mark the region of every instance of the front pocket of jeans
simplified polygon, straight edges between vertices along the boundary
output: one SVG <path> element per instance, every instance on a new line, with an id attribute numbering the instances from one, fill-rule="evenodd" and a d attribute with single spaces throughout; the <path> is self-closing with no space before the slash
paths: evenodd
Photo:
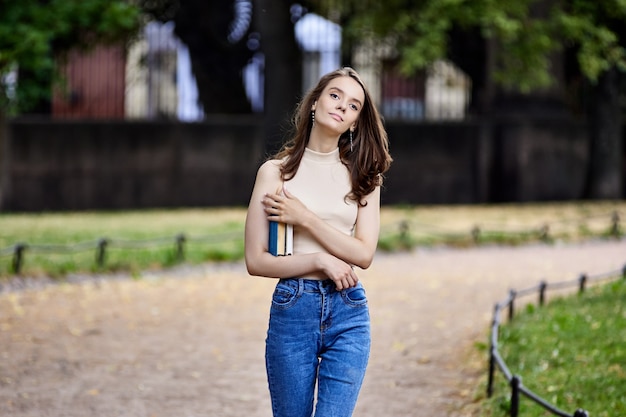
<path id="1" fill-rule="evenodd" d="M 283 308 L 287 308 L 294 304 L 296 300 L 298 291 L 298 287 L 296 283 L 279 282 L 276 287 L 274 291 L 272 299 L 272 303 L 274 307 Z"/>
<path id="2" fill-rule="evenodd" d="M 355 307 L 367 305 L 367 299 L 365 291 L 363 287 L 357 286 L 359 287 L 352 288 L 342 291 L 342 298 L 347 305 Z"/>

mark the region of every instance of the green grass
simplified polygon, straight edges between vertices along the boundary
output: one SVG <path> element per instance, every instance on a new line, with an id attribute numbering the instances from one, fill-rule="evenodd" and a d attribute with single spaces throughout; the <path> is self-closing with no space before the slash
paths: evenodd
<path id="1" fill-rule="evenodd" d="M 58 277 L 75 272 L 122 271 L 137 272 L 143 270 L 167 267 L 180 263 L 176 253 L 176 236 L 183 233 L 186 237 L 184 262 L 191 263 L 237 260 L 243 258 L 243 233 L 246 208 L 208 209 L 143 210 L 99 212 L 39 213 L 0 213 L 0 251 L 23 242 L 31 247 L 24 252 L 22 275 L 34 276 L 43 275 Z M 515 245 L 541 241 L 547 243 L 566 240 L 611 237 L 611 213 L 626 213 L 626 202 L 583 202 L 524 204 L 384 207 L 381 211 L 381 233 L 378 248 L 383 251 L 410 250 L 417 246 L 445 245 L 463 247 L 485 244 Z M 87 246 L 80 251 L 42 253 L 41 246 L 56 245 L 74 246 L 83 242 Z M 0 279 L 12 274 L 12 254 L 0 252 Z M 98 239 L 110 239 L 103 268 L 96 263 L 96 250 Z M 164 239 L 158 246 L 150 245 L 145 240 Z M 541 231 L 549 224 L 548 234 L 544 236 Z"/>
<path id="2" fill-rule="evenodd" d="M 623 236 L 623 226 L 613 218 L 614 214 L 621 214 L 622 224 L 626 213 L 626 202 L 616 201 L 614 202 L 575 202 L 475 205 L 425 206 L 384 207 L 381 217 L 381 234 L 379 242 L 379 249 L 387 251 L 404 250 L 419 246 L 447 245 L 457 247 L 466 247 L 485 244 L 516 245 L 538 242 L 549 244 L 566 241 L 578 241 L 588 239 L 608 239 Z"/>
<path id="3" fill-rule="evenodd" d="M 34 276 L 43 275 L 58 277 L 74 272 L 125 271 L 134 272 L 171 266 L 179 263 L 176 241 L 178 234 L 185 235 L 184 261 L 190 263 L 237 260 L 243 258 L 243 232 L 245 217 L 245 208 L 225 209 L 146 210 L 138 211 L 22 214 L 0 214 L 0 250 L 24 242 L 31 247 L 24 252 L 22 275 Z M 85 249 L 63 253 L 42 253 L 43 248 L 50 245 L 73 246 L 85 242 Z M 103 269 L 96 263 L 96 251 L 98 239 L 109 239 Z M 0 277 L 11 275 L 13 256 L 0 256 Z"/>
<path id="4" fill-rule="evenodd" d="M 500 327 L 499 349 L 511 372 L 520 377 L 524 386 L 565 412 L 572 414 L 579 408 L 586 409 L 592 417 L 620 417 L 626 415 L 626 325 L 626 280 L 620 280 L 590 288 L 581 294 L 556 299 L 542 307 L 529 306 L 511 322 Z M 495 417 L 510 415 L 510 389 L 501 372 L 497 370 L 494 388 L 494 395 L 483 403 L 483 415 Z M 519 415 L 526 417 L 548 416 L 552 415 L 528 398 L 521 396 Z"/>

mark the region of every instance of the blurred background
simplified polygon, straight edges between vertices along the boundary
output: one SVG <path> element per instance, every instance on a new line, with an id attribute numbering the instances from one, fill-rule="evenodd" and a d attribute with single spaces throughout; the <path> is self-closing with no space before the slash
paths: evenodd
<path id="1" fill-rule="evenodd" d="M 0 211 L 27 211 L 229 206 L 246 206 L 259 163 L 278 148 L 289 132 L 291 114 L 298 99 L 326 72 L 348 65 L 360 72 L 383 116 L 395 162 L 386 179 L 382 204 L 463 204 L 581 200 L 619 200 L 626 196 L 626 152 L 623 135 L 626 4 L 616 0 L 505 0 L 501 1 L 403 0 L 324 0 L 295 2 L 284 0 L 28 0 L 0 3 Z"/>

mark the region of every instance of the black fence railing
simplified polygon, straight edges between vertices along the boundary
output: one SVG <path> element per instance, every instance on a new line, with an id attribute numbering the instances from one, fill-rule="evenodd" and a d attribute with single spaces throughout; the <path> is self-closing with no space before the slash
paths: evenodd
<path id="1" fill-rule="evenodd" d="M 485 243 L 517 243 L 533 241 L 549 242 L 558 238 L 567 237 L 568 232 L 560 230 L 574 225 L 586 230 L 577 233 L 585 238 L 600 237 L 621 238 L 623 233 L 618 210 L 613 212 L 543 223 L 539 227 L 511 228 L 497 228 L 492 225 L 474 226 L 469 231 L 459 232 L 432 225 L 403 220 L 382 228 L 378 247 L 383 251 L 434 243 L 454 245 L 477 245 Z M 94 251 L 94 265 L 101 270 L 106 266 L 107 251 L 114 248 L 132 250 L 148 249 L 173 245 L 173 261 L 180 262 L 185 261 L 185 248 L 188 243 L 215 244 L 242 240 L 243 231 L 226 233 L 217 233 L 204 236 L 191 236 L 181 233 L 175 236 L 160 237 L 142 240 L 127 240 L 102 237 L 94 240 L 70 244 L 33 244 L 25 242 L 19 242 L 4 248 L 0 248 L 0 258 L 12 257 L 9 272 L 18 276 L 22 271 L 26 254 L 60 255 Z M 595 232 L 588 225 L 589 221 L 595 223 Z M 389 244 L 385 241 L 390 237 L 397 242 Z"/>
<path id="2" fill-rule="evenodd" d="M 72 254 L 82 252 L 94 251 L 94 264 L 100 269 L 105 267 L 107 256 L 107 251 L 113 248 L 131 250 L 152 249 L 172 245 L 174 261 L 181 262 L 185 260 L 185 254 L 186 244 L 192 242 L 206 244 L 220 244 L 231 241 L 242 240 L 242 231 L 219 233 L 203 236 L 189 236 L 181 233 L 174 236 L 153 238 L 142 240 L 130 240 L 114 239 L 103 237 L 95 240 L 64 245 L 58 244 L 38 244 L 18 243 L 0 250 L 0 258 L 12 255 L 11 273 L 18 275 L 22 272 L 26 253 L 55 255 Z"/>
<path id="3" fill-rule="evenodd" d="M 491 329 L 489 364 L 487 391 L 488 398 L 492 396 L 496 368 L 500 370 L 508 382 L 511 388 L 510 405 L 510 417 L 517 417 L 519 413 L 520 395 L 525 396 L 554 415 L 565 417 L 589 417 L 588 411 L 580 408 L 570 414 L 556 407 L 523 385 L 520 376 L 513 374 L 502 357 L 498 349 L 498 343 L 499 327 L 501 323 L 501 314 L 504 308 L 508 308 L 508 315 L 509 321 L 513 319 L 515 310 L 515 302 L 520 297 L 538 293 L 538 305 L 544 305 L 546 291 L 550 289 L 561 289 L 578 286 L 578 292 L 584 292 L 586 287 L 590 283 L 604 280 L 621 278 L 626 280 L 626 264 L 621 271 L 612 271 L 607 273 L 590 276 L 582 274 L 575 280 L 553 283 L 541 282 L 536 286 L 519 291 L 511 290 L 508 297 L 495 305 Z"/>
<path id="4" fill-rule="evenodd" d="M 582 239 L 598 237 L 609 238 L 621 238 L 624 232 L 621 222 L 622 215 L 616 210 L 609 212 L 583 216 L 575 218 L 566 218 L 549 222 L 538 223 L 536 227 L 525 225 L 518 227 L 486 223 L 482 224 L 476 224 L 467 230 L 455 230 L 450 227 L 441 226 L 419 222 L 412 220 L 403 220 L 381 228 L 381 235 L 382 239 L 393 235 L 407 246 L 426 244 L 432 242 L 463 246 L 487 243 L 518 243 L 535 241 L 549 243 L 559 239 L 568 239 L 574 237 L 578 237 Z"/>

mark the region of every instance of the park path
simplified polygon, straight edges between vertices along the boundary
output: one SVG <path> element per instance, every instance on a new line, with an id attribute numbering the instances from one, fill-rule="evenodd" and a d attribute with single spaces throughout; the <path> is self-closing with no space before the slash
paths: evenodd
<path id="1" fill-rule="evenodd" d="M 271 417 L 264 370 L 263 347 L 273 280 L 249 277 L 241 263 L 225 265 L 205 265 L 144 274 L 140 279 L 105 277 L 23 291 L 11 291 L 0 294 L 0 416 L 23 417 L 207 417 Z M 493 305 L 507 295 L 509 288 L 524 289 L 544 279 L 551 282 L 575 279 L 580 273 L 597 274 L 621 269 L 626 262 L 626 240 L 572 244 L 458 249 L 445 248 L 417 249 L 409 253 L 378 254 L 372 267 L 360 273 L 370 301 L 373 337 L 370 365 L 354 417 L 447 416 L 470 416 L 478 379 L 484 378 L 486 357 L 476 357 L 471 346 L 477 341 L 486 342 Z"/>

